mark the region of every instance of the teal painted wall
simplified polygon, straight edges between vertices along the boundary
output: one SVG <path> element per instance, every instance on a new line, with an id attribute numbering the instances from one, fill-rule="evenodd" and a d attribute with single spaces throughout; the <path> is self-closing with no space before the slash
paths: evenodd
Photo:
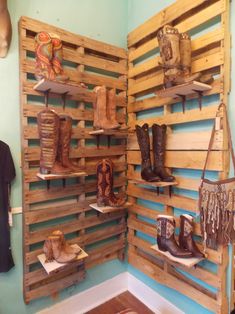
<path id="1" fill-rule="evenodd" d="M 45 0 L 8 0 L 8 5 L 11 16 L 13 29 L 13 38 L 9 53 L 6 59 L 0 59 L 0 102 L 1 106 L 0 123 L 0 139 L 10 145 L 17 171 L 17 178 L 13 184 L 12 195 L 12 207 L 21 207 L 21 185 L 20 156 L 20 132 L 19 99 L 18 31 L 17 24 L 21 15 L 28 16 L 65 29 L 75 33 L 83 35 L 112 44 L 122 47 L 126 47 L 127 12 L 126 1 L 122 0 L 55 0 L 51 1 Z M 46 298 L 31 303 L 27 306 L 23 303 L 22 282 L 22 215 L 14 215 L 14 226 L 11 230 L 12 244 L 13 253 L 16 267 L 6 274 L 0 274 L 0 314 L 16 314 L 33 313 L 51 304 L 90 287 L 114 276 L 126 270 L 126 265 L 117 261 L 113 261 L 89 270 L 85 281 L 77 286 L 66 289 L 56 301 Z"/>
<path id="2" fill-rule="evenodd" d="M 159 284 L 145 275 L 141 272 L 130 265 L 128 265 L 128 271 L 173 303 L 187 314 L 208 314 L 212 312 L 204 308 L 195 302 L 179 293 L 176 291 Z M 155 14 L 174 2 L 174 0 L 154 1 L 156 0 L 128 0 L 128 32 L 130 32 Z M 235 99 L 235 90 L 234 92 L 235 84 L 233 79 L 232 82 L 232 90 L 230 94 L 229 109 L 230 122 L 232 129 L 233 138 L 235 144 L 235 125 L 233 122 L 233 118 L 235 114 L 235 109 L 234 105 Z M 233 0 L 231 6 L 232 17 L 231 20 L 231 26 L 232 34 L 235 34 L 235 5 Z M 153 110 L 144 112 L 144 115 L 138 115 L 138 118 L 148 117 L 155 115 L 157 124 L 157 113 Z M 228 294 L 230 293 L 231 275 L 231 268 L 228 272 Z M 184 125 L 184 131 L 194 130 L 199 126 L 190 126 Z M 211 123 L 203 123 L 200 127 L 207 129 L 211 128 Z M 197 197 L 197 193 L 187 193 L 184 191 L 184 196 Z M 148 206 L 153 209 L 158 207 L 153 203 L 145 202 L 147 207 Z M 184 174 L 192 177 L 199 174 L 196 172 L 188 172 Z M 235 74 L 235 66 L 233 61 L 232 64 L 232 70 L 231 77 L 233 78 Z M 233 37 L 232 44 L 233 47 L 235 46 L 235 41 Z M 231 251 L 230 253 L 230 265 L 232 260 Z M 208 102 L 215 100 L 217 98 L 211 98 Z M 232 58 L 234 55 L 234 48 L 232 50 Z M 182 110 L 176 106 L 175 110 Z M 180 126 L 175 129 L 180 131 Z M 212 25 L 208 25 L 209 27 L 213 27 Z M 182 191 L 178 191 L 178 193 L 182 193 Z M 150 240 L 154 241 L 156 240 L 152 239 Z"/>

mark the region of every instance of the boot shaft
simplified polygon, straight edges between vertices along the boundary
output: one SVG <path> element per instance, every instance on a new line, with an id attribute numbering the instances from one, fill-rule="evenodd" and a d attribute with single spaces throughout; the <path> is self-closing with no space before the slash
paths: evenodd
<path id="1" fill-rule="evenodd" d="M 147 123 L 145 123 L 142 127 L 137 125 L 136 126 L 136 131 L 137 139 L 140 149 L 141 152 L 142 168 L 146 168 L 151 167 L 150 150 L 150 143 L 149 132 L 149 128 Z"/>
<path id="2" fill-rule="evenodd" d="M 192 236 L 193 234 L 193 217 L 189 215 L 185 214 L 180 216 L 180 236 L 187 237 Z"/>
<path id="3" fill-rule="evenodd" d="M 180 36 L 180 60 L 181 68 L 184 74 L 188 74 L 188 76 L 191 72 L 191 41 L 190 36 L 186 33 L 181 33 Z"/>
<path id="4" fill-rule="evenodd" d="M 51 170 L 55 162 L 57 154 L 58 141 L 59 137 L 59 117 L 54 111 L 49 109 L 45 109 L 40 112 L 37 117 L 38 128 L 40 141 L 40 166 L 42 173 L 46 173 Z"/>
<path id="5" fill-rule="evenodd" d="M 113 167 L 112 162 L 109 161 L 111 160 L 103 159 L 97 163 L 96 169 L 97 181 L 97 195 L 99 195 L 103 197 L 108 197 L 112 191 L 113 187 Z"/>
<path id="6" fill-rule="evenodd" d="M 60 121 L 59 130 L 59 136 L 58 155 L 58 159 L 63 161 L 63 159 L 65 159 L 69 158 L 70 144 L 71 140 L 72 128 L 72 119 L 70 116 L 66 115 L 60 115 L 59 117 Z"/>
<path id="7" fill-rule="evenodd" d="M 157 232 L 158 236 L 162 237 L 168 240 L 174 237 L 175 227 L 175 221 L 173 217 L 172 216 L 164 215 L 158 215 L 157 220 Z"/>
<path id="8" fill-rule="evenodd" d="M 166 141 L 166 132 L 167 128 L 166 125 L 161 125 L 153 124 L 152 127 L 152 131 L 153 147 L 154 163 L 154 167 L 164 166 L 165 153 Z"/>

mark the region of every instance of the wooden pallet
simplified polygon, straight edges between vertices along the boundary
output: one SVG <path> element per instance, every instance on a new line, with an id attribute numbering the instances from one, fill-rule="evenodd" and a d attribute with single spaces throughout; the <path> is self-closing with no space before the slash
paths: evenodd
<path id="1" fill-rule="evenodd" d="M 230 5 L 228 0 L 215 0 L 211 1 L 197 0 L 191 2 L 184 0 L 176 0 L 173 4 L 157 14 L 128 34 L 129 65 L 128 76 L 128 125 L 133 131 L 136 124 L 141 125 L 147 122 L 150 126 L 154 123 L 166 124 L 168 128 L 165 163 L 167 167 L 178 169 L 196 169 L 199 174 L 198 178 L 192 178 L 181 175 L 175 175 L 178 185 L 174 186 L 174 192 L 170 198 L 165 192 L 157 195 L 156 191 L 133 183 L 141 181 L 140 172 L 135 169 L 141 164 L 140 151 L 135 134 L 130 134 L 127 142 L 128 184 L 127 192 L 129 196 L 129 201 L 134 204 L 129 208 L 129 217 L 128 222 L 129 262 L 134 266 L 159 283 L 176 290 L 215 313 L 228 313 L 228 297 L 226 293 L 226 269 L 228 265 L 228 253 L 227 248 L 207 249 L 207 260 L 218 266 L 216 274 L 207 269 L 201 263 L 195 268 L 188 268 L 169 260 L 151 249 L 151 245 L 156 242 L 156 218 L 158 214 L 175 215 L 175 208 L 195 214 L 198 210 L 198 200 L 190 197 L 183 196 L 180 189 L 192 191 L 198 191 L 200 180 L 200 171 L 204 166 L 211 130 L 205 131 L 190 131 L 175 132 L 172 127 L 181 127 L 190 123 L 196 126 L 206 120 L 213 121 L 220 99 L 227 103 L 227 97 L 230 87 L 230 44 L 229 15 Z M 195 92 L 186 96 L 187 104 L 185 114 L 172 109 L 174 105 L 181 102 L 181 98 L 163 89 L 163 72 L 159 64 L 161 58 L 157 53 L 158 43 L 156 35 L 158 29 L 168 23 L 174 25 L 181 32 L 192 31 L 194 35 L 192 41 L 192 73 L 200 71 L 207 74 L 217 75 L 209 90 L 203 91 L 204 96 L 218 95 L 219 100 L 206 106 L 207 98 L 202 97 L 202 110 L 191 106 L 190 100 L 195 100 L 198 96 Z M 220 178 L 224 178 L 228 175 L 229 165 L 226 124 L 217 131 L 208 165 L 210 170 L 217 171 Z M 216 18 L 221 19 L 221 23 L 212 29 L 207 28 L 208 23 Z M 217 289 L 217 293 L 205 288 L 203 282 Z M 148 109 L 157 113 L 141 118 L 141 113 L 148 113 Z M 195 234 L 201 236 L 199 222 L 195 226 Z M 148 202 L 155 203 L 154 208 L 144 204 Z M 176 224 L 179 227 L 179 218 L 175 216 Z M 200 28 L 204 29 L 203 34 L 197 33 Z M 196 283 L 193 278 L 200 279 Z M 144 203 L 137 202 L 140 198 Z M 199 240 L 198 245 L 202 248 Z"/>
<path id="2" fill-rule="evenodd" d="M 96 181 L 88 177 L 95 175 L 97 159 L 105 157 L 112 159 L 114 166 L 114 173 L 119 174 L 113 185 L 120 190 L 124 190 L 126 183 L 125 171 L 126 167 L 126 135 L 119 132 L 115 133 L 111 150 L 103 144 L 97 152 L 94 136 L 89 134 L 92 129 L 93 110 L 86 106 L 95 100 L 92 88 L 97 85 L 105 85 L 109 88 L 115 88 L 117 92 L 118 122 L 122 125 L 126 125 L 127 52 L 121 48 L 71 33 L 67 31 L 23 16 L 19 23 L 20 45 L 20 63 L 21 125 L 22 135 L 21 139 L 22 155 L 23 189 L 23 222 L 24 298 L 26 303 L 45 296 L 52 295 L 69 286 L 78 283 L 85 278 L 85 272 L 78 263 L 73 263 L 57 273 L 47 274 L 39 262 L 37 256 L 42 254 L 42 245 L 47 236 L 56 229 L 63 231 L 71 244 L 77 244 L 88 253 L 85 263 L 86 268 L 92 267 L 96 265 L 115 258 L 123 258 L 125 243 L 125 233 L 126 229 L 125 212 L 120 210 L 98 217 L 95 210 L 91 209 L 90 204 L 95 202 Z M 49 178 L 51 182 L 49 190 L 46 181 L 41 180 L 37 175 L 39 168 L 39 139 L 36 119 L 38 112 L 45 108 L 44 94 L 49 88 L 49 108 L 53 109 L 59 114 L 66 114 L 71 116 L 73 120 L 73 126 L 72 133 L 73 145 L 70 156 L 84 172 L 81 177 L 66 178 L 66 186 L 60 178 Z M 58 34 L 63 42 L 63 50 L 65 63 L 64 70 L 71 80 L 66 84 L 44 80 L 37 82 L 34 78 L 35 67 L 34 40 L 35 34 L 43 30 Z M 66 93 L 66 105 L 64 109 L 61 97 L 62 93 Z M 90 89 L 82 88 L 80 83 L 88 84 Z M 91 145 L 87 146 L 87 141 L 93 141 Z M 99 243 L 98 248 L 93 244 Z"/>

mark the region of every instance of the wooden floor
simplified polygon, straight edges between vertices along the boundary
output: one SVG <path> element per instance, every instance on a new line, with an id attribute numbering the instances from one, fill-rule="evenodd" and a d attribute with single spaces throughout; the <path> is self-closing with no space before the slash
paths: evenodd
<path id="1" fill-rule="evenodd" d="M 86 313 L 87 314 L 115 314 L 128 308 L 131 309 L 139 314 L 155 314 L 151 310 L 146 307 L 146 306 L 130 293 L 130 292 L 127 291 L 101 305 L 94 309 Z"/>

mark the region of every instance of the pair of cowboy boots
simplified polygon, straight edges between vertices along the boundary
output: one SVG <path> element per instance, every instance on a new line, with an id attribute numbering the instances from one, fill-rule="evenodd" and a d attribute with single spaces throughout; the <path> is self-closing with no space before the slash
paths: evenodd
<path id="1" fill-rule="evenodd" d="M 78 247 L 73 247 L 68 244 L 65 239 L 64 234 L 60 230 L 56 230 L 49 236 L 47 238 L 44 243 L 43 250 L 46 256 L 46 263 L 49 262 L 56 261 L 59 263 L 65 263 L 72 262 L 76 260 L 78 255 L 82 252 L 80 248 Z"/>
<path id="2" fill-rule="evenodd" d="M 125 203 L 125 199 L 123 196 L 115 195 L 113 191 L 113 164 L 111 160 L 109 159 L 104 159 L 100 161 L 99 161 L 96 166 L 97 184 L 97 205 L 100 207 L 104 206 L 119 207 L 123 206 Z"/>
<path id="3" fill-rule="evenodd" d="M 159 41 L 160 54 L 162 61 L 161 65 L 163 69 L 164 73 L 164 85 L 166 89 L 173 86 L 191 82 L 195 80 L 199 81 L 203 83 L 210 83 L 214 80 L 211 75 L 203 75 L 199 72 L 192 75 L 191 72 L 191 41 L 190 36 L 186 33 L 179 33 L 177 29 L 169 25 L 166 25 L 158 30 L 157 35 L 158 43 Z"/>
<path id="4" fill-rule="evenodd" d="M 193 238 L 193 216 L 186 214 L 180 216 L 180 224 L 179 245 L 176 241 L 175 236 L 175 221 L 173 216 L 163 215 L 158 215 L 157 220 L 157 242 L 159 250 L 166 252 L 167 251 L 172 255 L 176 257 L 183 258 L 188 258 L 192 257 L 203 258 L 204 254 L 199 250 Z"/>
<path id="5" fill-rule="evenodd" d="M 40 143 L 40 174 L 67 174 L 82 171 L 77 165 L 73 164 L 69 158 L 70 145 L 72 129 L 72 118 L 66 115 L 59 115 L 53 110 L 47 108 L 38 113 L 37 120 L 39 133 Z"/>
<path id="6" fill-rule="evenodd" d="M 38 80 L 45 78 L 49 80 L 67 81 L 70 78 L 64 74 L 64 71 L 62 67 L 63 56 L 62 43 L 59 36 L 57 34 L 44 32 L 39 32 L 35 37 L 35 54 L 36 58 L 35 77 Z"/>
<path id="7" fill-rule="evenodd" d="M 137 138 L 141 153 L 141 176 L 143 180 L 150 182 L 157 182 L 162 181 L 167 182 L 171 182 L 175 180 L 174 176 L 170 175 L 164 167 L 165 150 L 166 142 L 166 134 L 167 126 L 163 124 L 164 125 L 152 124 L 152 138 L 153 148 L 154 164 L 152 169 L 150 154 L 150 144 L 149 131 L 149 127 L 146 122 L 142 127 L 137 125 L 136 126 L 136 130 Z"/>
<path id="8" fill-rule="evenodd" d="M 107 90 L 105 86 L 96 86 L 93 91 L 96 95 L 96 98 L 93 105 L 94 107 L 94 117 L 93 128 L 96 129 L 106 129 L 110 130 L 114 129 L 118 129 L 122 126 L 117 122 L 116 115 L 116 90 L 114 89 Z"/>

